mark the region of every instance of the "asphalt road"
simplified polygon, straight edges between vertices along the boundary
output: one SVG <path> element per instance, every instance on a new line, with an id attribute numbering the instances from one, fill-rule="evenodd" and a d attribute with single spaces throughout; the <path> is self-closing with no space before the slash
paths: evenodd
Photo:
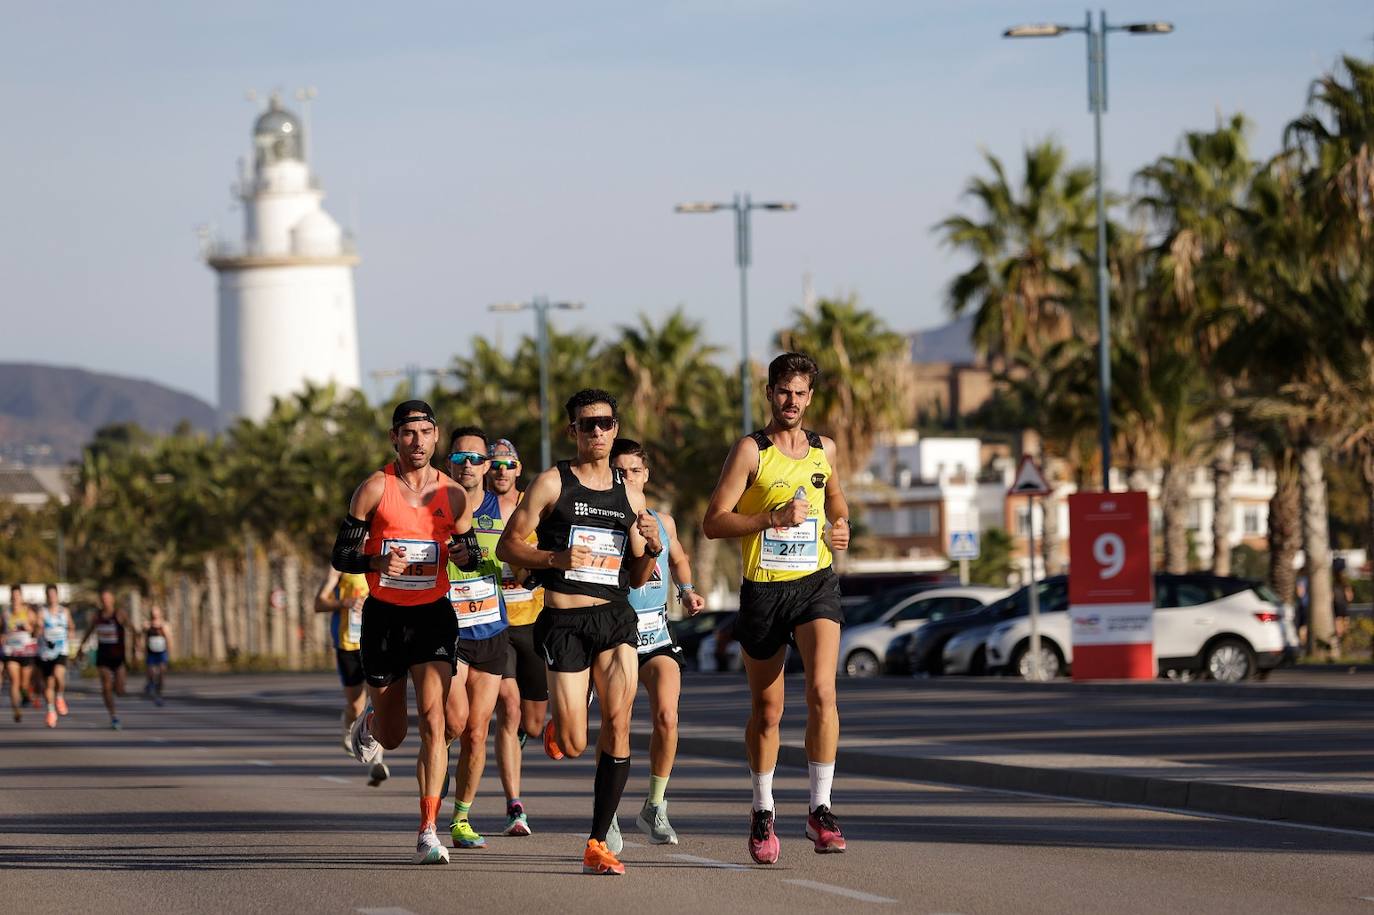
<path id="1" fill-rule="evenodd" d="M 777 789 L 783 857 L 773 868 L 750 865 L 744 845 L 747 786 L 740 763 L 681 758 L 669 788 L 670 811 L 684 842 L 675 848 L 641 845 L 631 822 L 646 784 L 644 761 L 638 757 L 621 815 L 627 834 L 626 877 L 594 879 L 579 874 L 580 849 L 589 817 L 592 764 L 587 760 L 552 763 L 531 746 L 523 794 L 536 835 L 519 839 L 490 836 L 487 850 L 455 851 L 450 866 L 418 868 L 409 863 L 416 818 L 412 747 L 404 746 L 390 757 L 394 778 L 378 789 L 365 788 L 362 769 L 338 749 L 335 710 L 319 701 L 297 711 L 178 701 L 158 710 L 135 698 L 125 701 L 125 731 L 111 732 L 94 697 L 79 697 L 60 728 L 48 731 L 34 714 L 23 725 L 0 724 L 0 900 L 12 912 L 325 912 L 562 911 L 808 911 L 994 912 L 1323 911 L 1374 912 L 1374 835 L 1192 816 L 888 780 L 837 776 L 836 805 L 851 844 L 845 856 L 816 856 L 801 835 L 806 793 L 805 772 L 780 769 Z M 499 825 L 502 803 L 494 772 L 483 784 L 473 816 L 479 828 Z"/>

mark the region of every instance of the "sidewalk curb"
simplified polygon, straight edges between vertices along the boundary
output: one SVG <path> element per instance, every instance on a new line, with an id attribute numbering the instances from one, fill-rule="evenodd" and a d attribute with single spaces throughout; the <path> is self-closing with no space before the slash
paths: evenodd
<path id="1" fill-rule="evenodd" d="M 1239 785 L 1207 781 L 1126 775 L 1082 769 L 1067 769 L 1014 765 L 941 757 L 904 757 L 840 747 L 836 766 L 843 773 L 1055 796 L 1090 801 L 1154 807 L 1183 812 L 1225 815 L 1334 828 L 1374 831 L 1374 798 Z M 208 697 L 179 693 L 170 701 L 279 711 L 311 715 L 328 714 L 320 705 L 249 697 Z M 679 735 L 678 753 L 744 764 L 745 754 L 742 739 Z M 779 763 L 804 770 L 808 764 L 803 747 L 785 744 L 780 747 Z M 631 745 L 636 752 L 648 753 L 650 731 L 632 730 Z"/>

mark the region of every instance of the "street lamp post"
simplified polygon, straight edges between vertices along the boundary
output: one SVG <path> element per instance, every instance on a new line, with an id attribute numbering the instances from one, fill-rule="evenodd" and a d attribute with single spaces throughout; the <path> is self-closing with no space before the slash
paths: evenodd
<path id="1" fill-rule="evenodd" d="M 548 328 L 548 313 L 550 309 L 577 310 L 584 308 L 581 302 L 550 302 L 546 296 L 537 296 L 529 302 L 508 302 L 489 305 L 487 310 L 495 312 L 510 312 L 533 310 L 536 318 L 537 354 L 539 365 L 541 443 L 541 468 L 551 467 L 551 438 L 549 417 Z"/>
<path id="2" fill-rule="evenodd" d="M 1082 32 L 1087 40 L 1088 88 L 1089 108 L 1094 117 L 1095 183 L 1097 230 L 1096 276 L 1097 282 L 1099 337 L 1099 433 L 1102 464 L 1102 490 L 1110 492 L 1111 446 L 1110 393 L 1109 298 L 1102 154 L 1102 115 L 1107 109 L 1107 82 L 1106 35 L 1110 32 L 1125 32 L 1133 34 L 1166 34 L 1173 31 L 1173 24 L 1163 21 L 1109 25 L 1104 11 L 1100 11 L 1098 22 L 1094 25 L 1092 14 L 1088 10 L 1083 27 L 1052 24 L 1018 25 L 1003 32 L 1005 38 L 1048 38 L 1071 32 Z"/>
<path id="3" fill-rule="evenodd" d="M 707 213 L 722 210 L 732 210 L 735 215 L 736 241 L 736 261 L 739 272 L 741 331 L 741 355 L 742 411 L 741 422 L 742 436 L 751 433 L 751 379 L 748 334 L 748 303 L 747 270 L 751 262 L 751 215 L 752 210 L 792 211 L 798 208 L 795 202 L 754 202 L 748 193 L 735 193 L 732 203 L 718 203 L 700 202 L 679 204 L 673 209 L 678 213 Z"/>

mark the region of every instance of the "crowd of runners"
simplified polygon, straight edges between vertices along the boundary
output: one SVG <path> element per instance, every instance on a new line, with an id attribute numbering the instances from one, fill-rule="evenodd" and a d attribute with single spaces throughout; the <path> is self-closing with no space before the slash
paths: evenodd
<path id="1" fill-rule="evenodd" d="M 83 658 L 88 644 L 95 640 L 94 664 L 100 676 L 102 698 L 112 730 L 121 728 L 116 699 L 126 694 L 126 670 L 134 652 L 141 654 L 146 676 L 144 696 L 159 706 L 163 705 L 163 688 L 172 634 L 159 606 L 153 605 L 147 622 L 134 632 L 124 611 L 117 608 L 113 591 L 107 587 L 99 591 L 99 603 L 81 640 L 74 640 L 76 626 L 70 608 L 60 602 L 58 585 L 46 584 L 43 607 L 31 606 L 25 599 L 20 585 L 10 587 L 10 601 L 0 615 L 0 656 L 14 722 L 22 724 L 26 707 L 43 712 L 45 726 L 54 729 L 70 710 L 66 699 L 67 665 Z"/>
<path id="2" fill-rule="evenodd" d="M 645 503 L 651 469 L 645 449 L 621 430 L 614 395 L 591 388 L 573 394 L 564 407 L 577 456 L 536 473 L 522 493 L 517 486 L 522 467 L 515 445 L 471 425 L 442 432 L 429 403 L 411 399 L 394 408 L 389 437 L 397 458 L 358 485 L 339 530 L 316 610 L 330 612 L 344 697 L 343 742 L 376 784 L 390 775 L 383 759 L 407 738 L 412 687 L 419 737 L 417 772 L 420 813 L 414 860 L 422 865 L 450 861 L 438 831 L 441 804 L 451 793 L 450 838 L 453 849 L 481 849 L 486 843 L 473 815 L 491 724 L 505 805 L 503 835 L 530 836 L 532 816 L 520 798 L 522 752 L 530 735 L 554 761 L 588 752 L 588 718 L 594 702 L 601 718 L 594 759 L 591 820 L 581 862 L 586 874 L 624 874 L 618 808 L 631 775 L 630 716 L 640 682 L 647 692 L 652 720 L 647 789 L 635 823 L 653 844 L 678 844 L 665 796 L 677 749 L 682 654 L 668 627 L 668 603 L 675 598 L 689 616 L 704 609 L 672 516 Z M 818 370 L 809 356 L 787 352 L 770 363 L 767 393 L 772 418 L 765 428 L 740 439 L 728 454 L 701 526 L 706 537 L 739 539 L 743 566 L 737 631 L 752 701 L 745 737 L 752 789 L 746 848 L 754 862 L 770 865 L 780 858 L 772 786 L 784 697 L 783 669 L 789 647 L 799 653 L 805 670 L 810 793 L 805 832 L 818 854 L 846 850 L 830 799 L 839 729 L 835 683 L 842 612 L 831 552 L 848 548 L 848 508 L 834 468 L 835 443 L 802 427 Z M 447 458 L 435 463 L 435 451 L 447 442 Z"/>

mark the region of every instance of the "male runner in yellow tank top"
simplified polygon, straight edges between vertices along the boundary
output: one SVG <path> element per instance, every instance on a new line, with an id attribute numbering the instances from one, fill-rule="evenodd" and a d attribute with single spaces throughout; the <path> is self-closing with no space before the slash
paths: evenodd
<path id="1" fill-rule="evenodd" d="M 770 364 L 766 391 L 773 418 L 764 429 L 739 439 L 729 454 L 703 520 L 703 531 L 710 538 L 740 538 L 744 571 L 736 629 L 751 693 L 751 712 L 744 737 L 754 786 L 748 852 L 757 863 L 776 863 L 780 850 L 775 828 L 772 783 L 779 747 L 779 727 L 784 705 L 784 664 L 789 643 L 799 651 L 805 670 L 808 713 L 805 740 L 811 791 L 806 830 L 818 853 L 844 852 L 846 843 L 829 805 L 839 731 L 835 684 L 842 614 L 837 579 L 832 569 L 831 550 L 846 550 L 849 540 L 848 507 L 834 468 L 835 442 L 801 427 L 819 369 L 811 358 L 801 353 L 784 353 Z M 824 536 L 828 519 L 830 540 Z"/>

